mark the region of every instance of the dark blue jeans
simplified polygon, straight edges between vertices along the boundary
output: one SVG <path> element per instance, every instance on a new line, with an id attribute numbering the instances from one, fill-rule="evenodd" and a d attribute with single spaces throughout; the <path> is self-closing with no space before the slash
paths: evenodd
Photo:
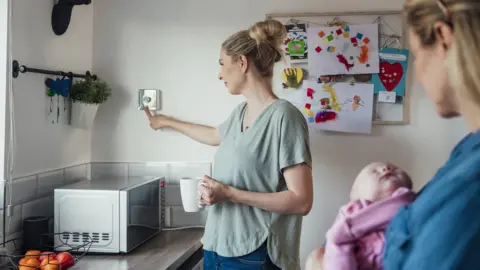
<path id="1" fill-rule="evenodd" d="M 237 257 L 223 257 L 214 252 L 204 250 L 204 270 L 238 270 L 242 269 L 257 270 L 281 270 L 277 266 L 273 264 L 273 263 L 268 255 L 266 244 L 263 244 L 260 248 L 249 254 L 243 256 Z"/>

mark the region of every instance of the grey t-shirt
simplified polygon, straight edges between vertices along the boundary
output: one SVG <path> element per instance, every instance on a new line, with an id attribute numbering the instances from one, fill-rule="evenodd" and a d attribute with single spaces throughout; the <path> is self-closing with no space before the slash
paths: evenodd
<path id="1" fill-rule="evenodd" d="M 282 99 L 278 99 L 264 110 L 246 131 L 242 133 L 242 122 L 246 107 L 245 101 L 239 105 L 225 122 L 220 125 L 219 129 L 222 141 L 215 155 L 212 178 L 238 189 L 254 192 L 272 193 L 287 190 L 286 183 L 282 173 L 285 168 L 296 164 L 305 163 L 311 166 L 311 157 L 308 127 L 305 119 L 301 112 L 289 102 Z M 299 252 L 301 230 L 303 216 L 295 215 L 274 213 L 242 204 L 236 204 L 228 201 L 215 204 L 208 208 L 208 216 L 204 236 L 202 240 L 205 250 L 216 252 L 219 256 L 230 257 L 243 256 L 256 250 L 267 240 L 267 245 L 270 257 L 275 264 L 283 269 L 289 270 L 300 269 Z"/>

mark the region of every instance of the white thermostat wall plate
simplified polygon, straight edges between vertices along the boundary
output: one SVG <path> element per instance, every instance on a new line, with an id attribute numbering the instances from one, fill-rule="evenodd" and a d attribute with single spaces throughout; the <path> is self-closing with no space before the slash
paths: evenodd
<path id="1" fill-rule="evenodd" d="M 139 89 L 138 92 L 138 108 L 139 110 L 143 110 L 147 105 L 151 111 L 157 111 L 161 110 L 161 90 L 155 89 Z"/>

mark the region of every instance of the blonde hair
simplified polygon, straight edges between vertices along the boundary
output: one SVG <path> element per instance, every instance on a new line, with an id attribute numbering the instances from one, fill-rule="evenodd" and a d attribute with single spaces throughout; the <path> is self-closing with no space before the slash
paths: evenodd
<path id="1" fill-rule="evenodd" d="M 480 30 L 480 4 L 479 0 L 407 0 L 404 7 L 404 11 L 407 23 L 412 31 L 418 36 L 423 46 L 427 47 L 435 44 L 437 40 L 434 25 L 438 21 L 442 21 L 450 25 L 454 34 L 454 40 L 448 56 L 446 64 L 448 68 L 449 79 L 456 94 L 461 100 L 470 100 L 476 107 L 480 106 Z"/>
<path id="2" fill-rule="evenodd" d="M 239 31 L 228 38 L 223 42 L 222 47 L 229 56 L 236 60 L 242 55 L 244 55 L 251 60 L 260 74 L 265 77 L 269 77 L 273 75 L 273 70 L 274 64 L 282 59 L 282 53 L 280 49 L 281 43 L 285 40 L 287 33 L 285 26 L 277 20 L 267 20 L 258 22 L 246 30 Z"/>

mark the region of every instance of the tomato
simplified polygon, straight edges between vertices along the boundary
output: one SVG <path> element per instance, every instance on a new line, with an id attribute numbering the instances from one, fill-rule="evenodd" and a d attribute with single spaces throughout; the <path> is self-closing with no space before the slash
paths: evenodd
<path id="1" fill-rule="evenodd" d="M 47 258 L 49 258 L 49 260 L 53 260 L 57 257 L 56 256 L 54 252 L 42 252 L 40 256 L 38 258 L 39 261 L 42 262 Z"/>
<path id="2" fill-rule="evenodd" d="M 62 269 L 66 269 L 74 265 L 74 257 L 68 252 L 61 252 L 56 256 L 56 260 L 59 261 L 62 267 Z"/>

